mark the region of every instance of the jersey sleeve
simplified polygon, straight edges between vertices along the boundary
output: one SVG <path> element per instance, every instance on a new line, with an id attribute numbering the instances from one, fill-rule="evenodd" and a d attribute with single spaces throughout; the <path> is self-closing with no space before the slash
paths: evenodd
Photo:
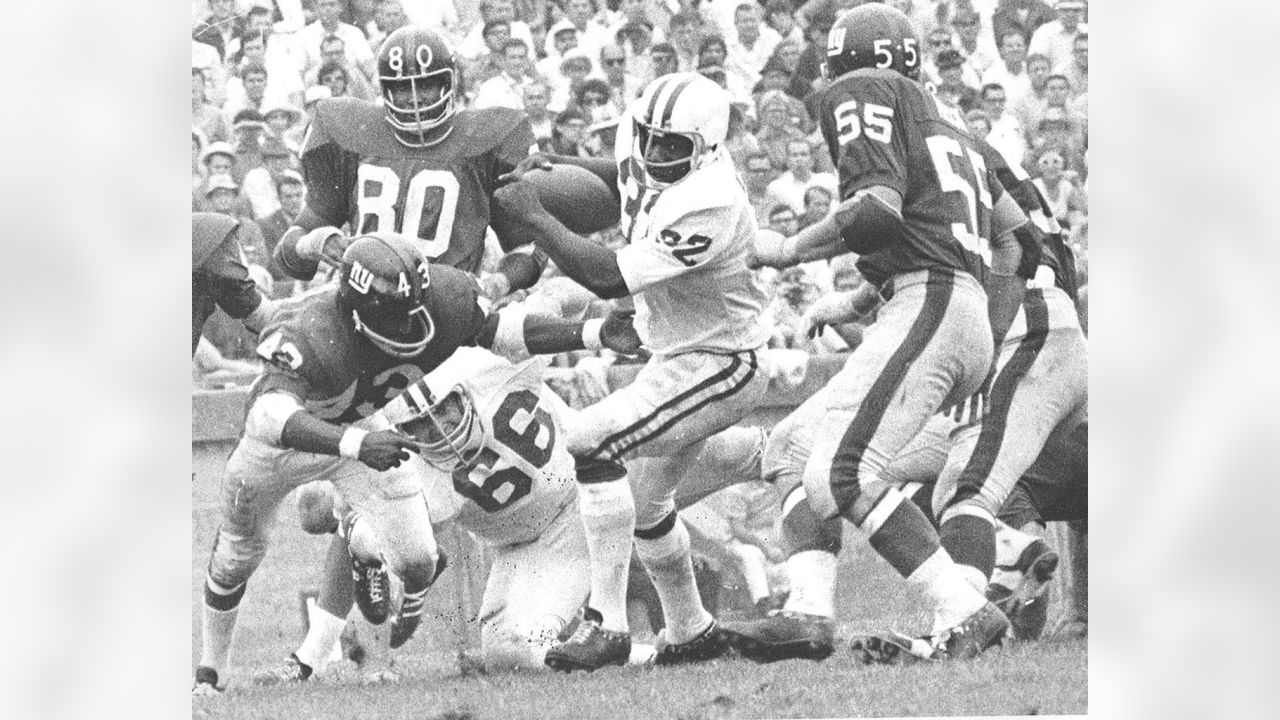
<path id="1" fill-rule="evenodd" d="M 302 403 L 308 398 L 309 390 L 313 385 L 313 380 L 310 376 L 322 370 L 308 341 L 287 326 L 276 325 L 267 327 L 263 332 L 256 353 L 265 363 L 263 373 L 254 386 L 250 403 L 258 397 L 271 392 L 281 392 L 292 396 Z"/>
<path id="2" fill-rule="evenodd" d="M 536 149 L 536 141 L 529 121 L 526 115 L 522 113 L 513 113 L 512 126 L 510 130 L 494 150 L 494 156 L 497 166 L 497 175 L 504 174 L 515 168 L 516 165 Z"/>
<path id="3" fill-rule="evenodd" d="M 860 190 L 877 185 L 884 185 L 906 196 L 908 172 L 907 133 L 911 129 L 910 104 L 898 102 L 895 88 L 884 78 L 851 75 L 830 87 L 822 103 L 821 127 L 838 173 L 840 198 L 847 199 Z"/>
<path id="4" fill-rule="evenodd" d="M 617 252 L 618 265 L 629 292 L 636 293 L 645 288 L 684 274 L 701 270 L 729 251 L 736 225 L 728 215 L 726 207 L 690 212 L 663 227 L 652 229 L 644 241 L 632 243 Z"/>
<path id="5" fill-rule="evenodd" d="M 332 112 L 333 108 L 322 99 L 317 105 L 315 117 L 306 132 L 303 143 L 301 162 L 307 193 L 306 206 L 329 225 L 340 228 L 351 216 L 351 200 L 359 163 L 359 155 L 339 144 L 332 133 L 331 125 L 342 117 Z"/>
<path id="6" fill-rule="evenodd" d="M 234 319 L 242 319 L 256 310 L 262 299 L 255 284 L 249 277 L 239 244 L 238 228 L 226 237 L 204 262 L 200 269 L 203 282 L 216 304 Z"/>

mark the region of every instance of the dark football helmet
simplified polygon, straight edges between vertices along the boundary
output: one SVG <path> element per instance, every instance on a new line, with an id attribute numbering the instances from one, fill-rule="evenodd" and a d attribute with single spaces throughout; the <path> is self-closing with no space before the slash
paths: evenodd
<path id="1" fill-rule="evenodd" d="M 405 358 L 415 357 L 424 350 L 434 334 L 434 322 L 426 307 L 426 297 L 429 281 L 427 261 L 411 240 L 393 233 L 379 232 L 358 237 L 344 250 L 337 302 L 343 310 L 351 314 L 355 329 L 388 355 Z"/>
<path id="2" fill-rule="evenodd" d="M 920 43 L 911 22 L 902 11 L 885 4 L 872 3 L 861 5 L 842 14 L 829 30 L 823 74 L 830 81 L 852 71 L 861 68 L 891 69 L 913 80 L 918 80 L 921 68 Z"/>
<path id="3" fill-rule="evenodd" d="M 444 140 L 452 130 L 451 119 L 456 110 L 454 94 L 457 76 L 456 62 L 452 52 L 443 38 L 433 30 L 421 25 L 409 25 L 394 31 L 385 39 L 378 51 L 377 72 L 387 120 L 401 143 L 411 147 L 424 147 L 434 145 Z"/>

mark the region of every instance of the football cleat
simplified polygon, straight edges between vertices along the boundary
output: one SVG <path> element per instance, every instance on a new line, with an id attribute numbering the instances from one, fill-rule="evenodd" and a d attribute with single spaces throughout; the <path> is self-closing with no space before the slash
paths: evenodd
<path id="1" fill-rule="evenodd" d="M 392 623 L 389 644 L 392 649 L 401 647 L 412 637 L 421 621 L 421 615 L 425 601 L 426 593 L 448 566 L 448 559 L 444 551 L 440 550 L 436 564 L 435 573 L 427 586 L 420 591 L 412 593 L 406 593 L 403 597 L 399 611 Z"/>
<path id="2" fill-rule="evenodd" d="M 1047 618 L 1048 596 L 1049 585 L 1055 575 L 1059 562 L 1059 555 L 1043 540 L 1036 539 L 1027 546 L 1012 565 L 996 567 L 986 593 L 987 599 L 996 605 L 1009 619 L 1012 625 L 1014 637 L 1018 639 L 1034 639 L 1040 636 Z"/>
<path id="3" fill-rule="evenodd" d="M 851 648 L 864 664 L 902 665 L 921 661 L 941 659 L 939 651 L 930 638 L 915 638 L 893 631 L 884 635 L 853 638 Z"/>
<path id="4" fill-rule="evenodd" d="M 351 570 L 355 585 L 355 597 L 356 603 L 365 619 L 373 625 L 379 625 L 386 621 L 390 613 L 391 584 L 389 574 L 381 560 L 365 563 L 353 555 L 351 559 Z"/>
<path id="5" fill-rule="evenodd" d="M 610 665 L 626 666 L 631 654 L 631 637 L 629 632 L 604 630 L 601 626 L 604 617 L 597 611 L 588 607 L 583 609 L 577 627 L 569 639 L 554 646 L 547 651 L 544 661 L 552 670 L 569 673 L 575 670 L 592 671 Z"/>
<path id="6" fill-rule="evenodd" d="M 713 618 L 707 628 L 693 639 L 683 643 L 669 643 L 666 638 L 669 628 L 660 631 L 654 663 L 655 665 L 666 666 L 708 661 L 723 655 L 730 650 L 729 638 L 722 630 L 718 622 Z"/>
<path id="7" fill-rule="evenodd" d="M 762 619 L 722 623 L 722 630 L 728 637 L 730 645 L 743 657 L 759 663 L 768 663 L 790 659 L 824 660 L 834 652 L 834 621 L 830 618 L 791 611 L 779 610 L 772 612 Z"/>
<path id="8" fill-rule="evenodd" d="M 884 635 L 855 638 L 851 645 L 854 652 L 858 654 L 864 664 L 905 664 L 923 660 L 949 660 L 970 659 L 993 647 L 1001 644 L 1010 628 L 1009 620 L 993 603 L 987 602 L 967 619 L 955 627 L 936 636 L 919 638 L 892 631 Z"/>
<path id="9" fill-rule="evenodd" d="M 212 668 L 205 666 L 197 666 L 195 673 L 195 678 L 192 690 L 192 697 L 215 697 L 223 691 L 218 685 L 218 672 Z"/>
<path id="10" fill-rule="evenodd" d="M 255 672 L 252 679 L 254 684 L 260 686 L 271 686 L 300 683 L 309 679 L 312 674 L 312 668 L 302 663 L 295 654 L 290 654 L 280 665 Z"/>

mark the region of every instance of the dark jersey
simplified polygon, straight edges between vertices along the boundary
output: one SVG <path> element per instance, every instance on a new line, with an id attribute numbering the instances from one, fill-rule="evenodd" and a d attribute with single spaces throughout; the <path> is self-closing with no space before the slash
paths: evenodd
<path id="1" fill-rule="evenodd" d="M 480 291 L 474 280 L 464 272 L 447 266 L 430 265 L 426 305 L 434 321 L 435 333 L 423 353 L 413 358 L 398 358 L 385 354 L 355 330 L 351 316 L 339 309 L 336 284 L 331 283 L 299 297 L 286 300 L 262 334 L 258 353 L 269 362 L 251 390 L 246 409 L 266 392 L 283 392 L 297 397 L 306 410 L 324 420 L 338 424 L 349 423 L 371 415 L 450 356 L 460 346 L 473 344 L 487 316 L 477 303 Z"/>
<path id="2" fill-rule="evenodd" d="M 454 116 L 451 135 L 434 147 L 410 148 L 398 142 L 379 105 L 352 98 L 333 98 L 319 101 L 304 143 L 302 165 L 308 191 L 307 206 L 334 228 L 349 223 L 352 234 L 389 230 L 418 238 L 424 255 L 433 262 L 476 272 L 482 260 L 486 228 L 492 223 L 506 251 L 511 249 L 506 219 L 490 199 L 500 177 L 527 156 L 535 138 L 524 112 L 503 108 L 463 111 Z"/>
<path id="3" fill-rule="evenodd" d="M 192 215 L 193 272 L 192 277 L 192 353 L 194 354 L 202 329 L 216 307 L 221 307 L 231 318 L 244 319 L 259 307 L 261 297 L 242 259 L 238 238 L 239 220 L 219 213 L 199 212 Z"/>
<path id="4" fill-rule="evenodd" d="M 968 273 L 986 285 L 990 262 L 991 211 L 999 190 L 993 187 L 984 162 L 957 112 L 936 100 L 923 86 L 891 70 L 863 68 L 844 75 L 826 89 L 820 103 L 821 128 L 839 175 L 841 199 L 847 199 L 859 190 L 881 184 L 901 193 L 905 239 L 860 257 L 856 266 L 869 281 L 878 284 L 899 273 L 942 267 Z"/>

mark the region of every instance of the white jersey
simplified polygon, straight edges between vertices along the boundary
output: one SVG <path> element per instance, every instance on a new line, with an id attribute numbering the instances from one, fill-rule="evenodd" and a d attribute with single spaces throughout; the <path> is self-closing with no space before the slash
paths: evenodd
<path id="1" fill-rule="evenodd" d="M 484 446 L 473 468 L 456 467 L 450 476 L 428 464 L 427 491 L 434 523 L 454 516 L 460 525 L 487 543 L 498 546 L 533 541 L 575 496 L 575 465 L 566 448 L 562 414 L 571 410 L 540 380 L 550 358 L 537 357 L 515 364 L 482 348 L 462 347 L 423 379 L 434 395 L 441 396 L 456 385 L 462 385 L 470 394 L 484 434 Z M 443 495 L 441 485 L 450 487 L 453 502 L 434 502 Z"/>
<path id="2" fill-rule="evenodd" d="M 691 350 L 733 352 L 754 349 L 766 342 L 772 332 L 761 316 L 768 296 L 746 261 L 757 232 L 756 217 L 727 155 L 697 170 L 672 187 L 660 190 L 642 187 L 643 170 L 632 156 L 634 104 L 618 127 L 615 151 L 622 202 L 621 225 L 629 244 L 616 255 L 622 276 L 635 299 L 637 332 L 649 351 L 668 355 Z"/>

